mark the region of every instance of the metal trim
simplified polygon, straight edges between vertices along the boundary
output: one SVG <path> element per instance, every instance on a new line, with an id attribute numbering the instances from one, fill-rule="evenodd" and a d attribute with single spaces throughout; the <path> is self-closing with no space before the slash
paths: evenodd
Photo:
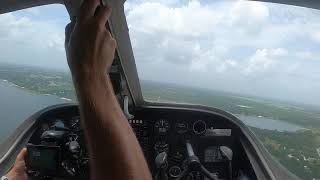
<path id="1" fill-rule="evenodd" d="M 131 96 L 134 104 L 138 106 L 144 103 L 137 69 L 133 52 L 130 39 L 128 26 L 127 25 L 123 4 L 118 2 L 117 0 L 108 1 L 112 4 L 113 10 L 109 24 L 113 35 L 117 42 L 117 49 L 120 61 L 121 66 L 124 73 L 125 79 L 128 86 L 128 89 Z M 119 3 L 111 3 L 115 1 Z"/>

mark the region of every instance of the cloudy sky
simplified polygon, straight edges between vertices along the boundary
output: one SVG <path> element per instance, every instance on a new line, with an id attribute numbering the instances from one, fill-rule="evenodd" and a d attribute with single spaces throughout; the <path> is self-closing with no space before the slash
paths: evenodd
<path id="1" fill-rule="evenodd" d="M 320 105 L 320 82 L 320 11 L 290 6 L 243 1 L 177 0 L 128 0 L 125 5 L 125 11 L 127 18 L 130 34 L 140 78 L 150 80 L 175 83 L 192 86 L 274 98 L 286 100 L 291 100 Z M 66 10 L 60 5 L 51 5 L 0 15 L 0 62 L 12 62 L 22 64 L 42 66 L 67 70 L 63 46 L 64 36 L 64 27 L 69 20 Z"/>
<path id="2" fill-rule="evenodd" d="M 20 64 L 42 66 L 46 67 L 67 69 L 64 50 L 64 27 L 69 21 L 68 14 L 63 5 L 51 5 L 49 6 L 45 6 L 28 9 L 0 15 L 0 62 L 6 62 Z"/>

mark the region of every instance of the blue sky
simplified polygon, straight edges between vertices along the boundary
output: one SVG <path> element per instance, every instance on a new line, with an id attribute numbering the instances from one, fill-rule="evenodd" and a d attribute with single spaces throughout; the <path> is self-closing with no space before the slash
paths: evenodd
<path id="1" fill-rule="evenodd" d="M 130 34 L 140 78 L 144 79 L 182 84 L 192 86 L 274 98 L 279 99 L 296 101 L 319 105 L 320 75 L 319 47 L 320 43 L 320 11 L 291 6 L 255 2 L 239 1 L 157 0 L 128 0 L 125 5 L 125 10 Z M 0 62 L 9 62 L 47 67 L 67 70 L 63 44 L 64 38 L 64 27 L 69 21 L 68 15 L 63 5 L 49 5 L 0 15 Z"/>

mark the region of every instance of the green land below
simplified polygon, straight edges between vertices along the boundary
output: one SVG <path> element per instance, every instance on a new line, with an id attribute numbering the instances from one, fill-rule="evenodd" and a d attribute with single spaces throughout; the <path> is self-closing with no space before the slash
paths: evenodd
<path id="1" fill-rule="evenodd" d="M 303 128 L 296 131 L 282 131 L 253 127 L 248 124 L 251 129 L 277 161 L 279 161 L 282 165 L 302 179 L 320 179 L 320 107 L 292 102 L 281 101 L 264 98 L 205 89 L 201 89 L 173 84 L 155 82 L 142 80 L 141 85 L 144 98 L 149 101 L 198 104 L 215 107 L 229 112 L 236 115 L 262 117 L 274 120 L 281 121 L 296 125 Z M 75 93 L 71 78 L 69 73 L 41 68 L 4 64 L 0 64 L 0 80 L 7 81 L 25 90 L 38 94 L 48 94 L 72 101 L 76 101 Z"/>

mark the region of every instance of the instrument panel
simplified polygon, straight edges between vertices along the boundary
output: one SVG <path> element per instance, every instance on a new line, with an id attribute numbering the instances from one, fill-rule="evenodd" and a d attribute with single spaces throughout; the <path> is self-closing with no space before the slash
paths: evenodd
<path id="1" fill-rule="evenodd" d="M 233 131 L 233 127 L 224 122 L 227 120 L 220 117 L 215 118 L 204 116 L 194 115 L 191 113 L 184 112 L 180 114 L 176 112 L 172 113 L 162 113 L 158 114 L 154 113 L 150 114 L 146 112 L 141 112 L 141 114 L 137 113 L 136 118 L 128 121 L 134 130 L 147 159 L 149 166 L 155 176 L 157 174 L 161 171 L 157 164 L 156 159 L 158 155 L 165 152 L 167 156 L 164 171 L 167 177 L 159 179 L 175 179 L 180 176 L 184 169 L 187 158 L 186 142 L 189 141 L 192 145 L 195 153 L 199 158 L 201 163 L 220 178 L 229 178 L 230 174 L 229 164 L 233 163 L 221 153 L 220 147 L 226 147 L 231 150 L 232 150 L 235 144 L 234 139 L 235 134 Z M 195 171 L 188 174 L 184 179 L 204 179 L 202 173 Z"/>
<path id="2" fill-rule="evenodd" d="M 227 119 L 221 116 L 203 113 L 195 113 L 191 111 L 165 110 L 140 109 L 135 111 L 135 118 L 128 120 L 139 142 L 145 156 L 154 179 L 159 180 L 183 179 L 190 180 L 204 180 L 209 179 L 198 169 L 192 169 L 186 173 L 189 166 L 190 152 L 187 148 L 187 143 L 192 147 L 192 151 L 197 158 L 200 165 L 204 167 L 209 174 L 213 175 L 219 179 L 232 179 L 239 176 L 240 169 L 247 166 L 242 165 L 238 167 L 244 160 L 245 155 L 239 141 L 238 128 Z M 29 141 L 30 144 L 39 145 L 46 143 L 43 134 L 54 134 L 55 141 L 50 137 L 50 142 L 57 146 L 63 147 L 61 154 L 68 154 L 68 156 L 63 156 L 61 163 L 62 165 L 59 171 L 60 179 L 64 177 L 68 179 L 86 179 L 89 175 L 88 155 L 86 149 L 78 111 L 71 112 L 50 113 L 42 118 L 41 123 Z M 76 151 L 72 150 L 74 144 L 76 144 Z M 57 133 L 57 131 L 65 131 L 63 133 Z M 59 134 L 63 135 L 58 137 Z"/>

